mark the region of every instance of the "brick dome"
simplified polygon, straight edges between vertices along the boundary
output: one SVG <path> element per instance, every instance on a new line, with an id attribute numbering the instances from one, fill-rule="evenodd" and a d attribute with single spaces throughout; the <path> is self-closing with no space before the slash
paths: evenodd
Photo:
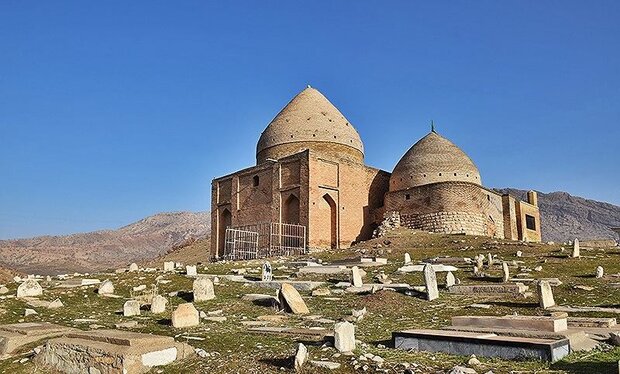
<path id="1" fill-rule="evenodd" d="M 336 107 L 324 96 L 317 90 L 309 86 L 291 100 L 276 116 L 262 133 L 257 145 L 257 163 L 263 162 L 268 158 L 279 159 L 306 149 L 312 149 L 322 153 L 329 153 L 363 162 L 363 146 L 360 136 L 352 125 Z"/>
<path id="2" fill-rule="evenodd" d="M 432 183 L 457 181 L 481 184 L 480 173 L 471 159 L 459 148 L 452 142 L 432 131 L 412 146 L 399 161 L 395 167 L 390 179 L 390 191 L 397 191 Z"/>

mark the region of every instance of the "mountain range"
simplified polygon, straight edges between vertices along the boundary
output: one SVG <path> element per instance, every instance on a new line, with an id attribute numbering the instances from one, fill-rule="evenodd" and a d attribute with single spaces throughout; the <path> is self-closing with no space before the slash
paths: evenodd
<path id="1" fill-rule="evenodd" d="M 210 214 L 206 212 L 174 212 L 156 214 L 115 230 L 106 230 L 61 236 L 42 236 L 28 239 L 0 240 L 0 267 L 16 270 L 26 273 L 51 274 L 77 272 L 91 272 L 127 266 L 131 262 L 149 263 L 197 240 L 200 244 L 200 251 L 207 251 L 210 228 Z M 620 206 L 570 195 L 564 191 L 551 193 L 539 193 L 538 198 L 541 215 L 541 225 L 543 241 L 562 242 L 576 238 L 581 240 L 596 239 L 617 239 L 616 234 L 609 227 L 620 227 Z M 527 191 L 507 188 L 497 190 L 511 194 L 524 200 Z"/>

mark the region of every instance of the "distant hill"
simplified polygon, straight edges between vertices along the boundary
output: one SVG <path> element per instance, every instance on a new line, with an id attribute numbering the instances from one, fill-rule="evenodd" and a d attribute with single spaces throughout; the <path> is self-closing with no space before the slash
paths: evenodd
<path id="1" fill-rule="evenodd" d="M 550 241 L 561 242 L 577 238 L 581 240 L 594 239 L 618 239 L 616 234 L 610 230 L 610 226 L 620 227 L 620 207 L 612 204 L 597 201 L 571 195 L 565 192 L 539 193 L 538 199 L 541 215 L 541 225 L 543 241 Z M 508 188 L 497 190 L 505 193 L 509 193 L 525 201 L 527 191 L 517 189 Z"/>
<path id="2" fill-rule="evenodd" d="M 51 274 L 57 273 L 97 271 L 124 266 L 132 262 L 145 262 L 165 254 L 169 251 L 188 242 L 208 236 L 210 232 L 210 216 L 208 212 L 174 212 L 156 214 L 115 230 L 107 230 L 61 236 L 44 236 L 26 239 L 0 240 L 0 267 L 6 267 L 28 273 Z"/>

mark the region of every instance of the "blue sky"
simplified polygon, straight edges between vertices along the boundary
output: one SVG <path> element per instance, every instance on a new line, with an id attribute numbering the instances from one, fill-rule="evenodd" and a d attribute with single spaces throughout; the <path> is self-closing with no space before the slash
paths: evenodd
<path id="1" fill-rule="evenodd" d="M 159 211 L 209 210 L 211 179 L 253 164 L 257 137 L 276 113 L 308 83 L 322 91 L 354 124 L 364 140 L 367 164 L 390 171 L 408 148 L 428 131 L 431 118 L 439 131 L 469 154 L 481 171 L 485 186 L 531 188 L 546 192 L 559 190 L 620 205 L 620 2 L 614 1 L 389 1 L 277 1 L 168 2 L 152 1 L 68 2 L 30 2 L 5 0 L 0 3 L 0 238 L 67 233 L 118 227 Z"/>

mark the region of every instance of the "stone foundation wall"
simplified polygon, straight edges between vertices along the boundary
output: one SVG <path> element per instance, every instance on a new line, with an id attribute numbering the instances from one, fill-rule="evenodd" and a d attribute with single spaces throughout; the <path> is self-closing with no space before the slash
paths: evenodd
<path id="1" fill-rule="evenodd" d="M 487 220 L 483 214 L 476 214 L 464 212 L 439 212 L 433 213 L 414 215 L 400 215 L 400 225 L 410 228 L 439 233 L 454 234 L 462 234 L 488 236 L 487 224 Z"/>

